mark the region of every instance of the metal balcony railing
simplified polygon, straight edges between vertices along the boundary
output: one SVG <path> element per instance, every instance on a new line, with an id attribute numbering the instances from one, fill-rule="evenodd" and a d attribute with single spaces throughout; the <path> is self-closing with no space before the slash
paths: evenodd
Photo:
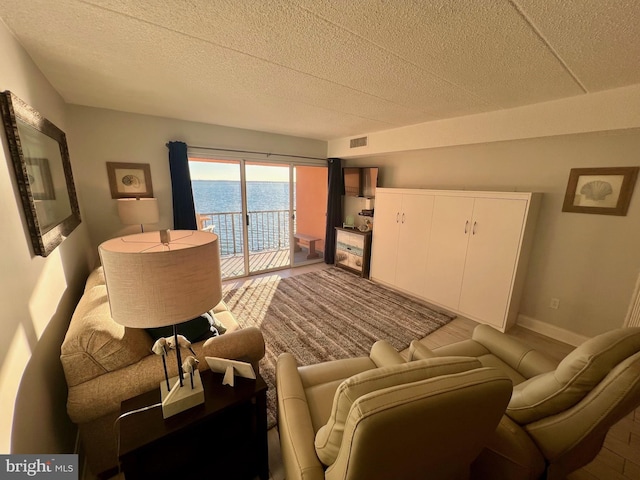
<path id="1" fill-rule="evenodd" d="M 248 212 L 249 223 L 248 228 L 248 244 L 250 253 L 287 249 L 290 245 L 289 220 L 289 210 L 265 210 L 263 211 L 252 211 Z M 238 255 L 243 253 L 243 232 L 242 227 L 243 217 L 242 212 L 226 212 L 222 213 L 199 213 L 203 228 L 210 228 L 218 235 L 222 256 Z M 294 232 L 295 230 L 295 211 L 294 213 Z"/>

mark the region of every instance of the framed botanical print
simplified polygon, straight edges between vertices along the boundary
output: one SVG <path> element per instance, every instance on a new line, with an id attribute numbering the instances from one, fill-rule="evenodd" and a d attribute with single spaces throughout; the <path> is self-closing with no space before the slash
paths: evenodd
<path id="1" fill-rule="evenodd" d="M 153 190 L 149 164 L 135 163 L 129 163 L 107 162 L 107 169 L 112 198 L 116 199 L 121 198 L 134 198 L 138 197 L 145 198 L 149 198 L 153 197 Z"/>
<path id="2" fill-rule="evenodd" d="M 562 211 L 569 212 L 626 216 L 640 167 L 606 167 L 604 168 L 579 168 L 571 169 Z"/>

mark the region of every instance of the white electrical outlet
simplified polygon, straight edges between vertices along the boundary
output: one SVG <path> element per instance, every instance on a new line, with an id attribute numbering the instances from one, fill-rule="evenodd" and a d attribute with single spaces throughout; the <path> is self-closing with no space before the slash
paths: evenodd
<path id="1" fill-rule="evenodd" d="M 559 307 L 560 299 L 558 298 L 552 298 L 550 302 L 549 307 L 553 309 L 558 309 Z"/>

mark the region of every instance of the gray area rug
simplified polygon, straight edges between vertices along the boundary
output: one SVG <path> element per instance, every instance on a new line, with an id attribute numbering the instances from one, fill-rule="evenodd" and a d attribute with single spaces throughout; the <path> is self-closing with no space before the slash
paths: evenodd
<path id="1" fill-rule="evenodd" d="M 256 326 L 260 328 L 265 338 L 266 354 L 260 365 L 261 374 L 270 388 L 267 395 L 268 425 L 270 429 L 276 422 L 275 364 L 278 356 L 285 351 L 293 354 L 302 366 L 330 360 L 368 355 L 371 347 L 377 340 L 384 339 L 400 351 L 408 347 L 412 340 L 422 338 L 454 319 L 455 315 L 435 311 L 424 303 L 337 268 L 333 267 L 327 269 L 282 279 L 256 279 L 250 285 L 227 292 L 223 298 L 242 327 Z"/>

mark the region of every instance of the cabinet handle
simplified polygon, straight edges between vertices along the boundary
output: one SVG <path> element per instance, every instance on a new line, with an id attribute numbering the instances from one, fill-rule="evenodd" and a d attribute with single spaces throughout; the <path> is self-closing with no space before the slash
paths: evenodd
<path id="1" fill-rule="evenodd" d="M 397 212 L 396 219 L 396 223 L 399 223 L 399 214 L 400 216 L 399 212 Z"/>
<path id="2" fill-rule="evenodd" d="M 406 223 L 405 222 L 405 213 L 403 213 L 402 216 L 402 224 Z"/>
<path id="3" fill-rule="evenodd" d="M 467 234 L 468 230 L 469 221 L 467 220 L 465 223 L 464 233 Z"/>
<path id="4" fill-rule="evenodd" d="M 475 220 L 473 226 L 472 230 L 472 234 L 475 235 L 476 233 L 476 227 L 477 223 Z"/>

